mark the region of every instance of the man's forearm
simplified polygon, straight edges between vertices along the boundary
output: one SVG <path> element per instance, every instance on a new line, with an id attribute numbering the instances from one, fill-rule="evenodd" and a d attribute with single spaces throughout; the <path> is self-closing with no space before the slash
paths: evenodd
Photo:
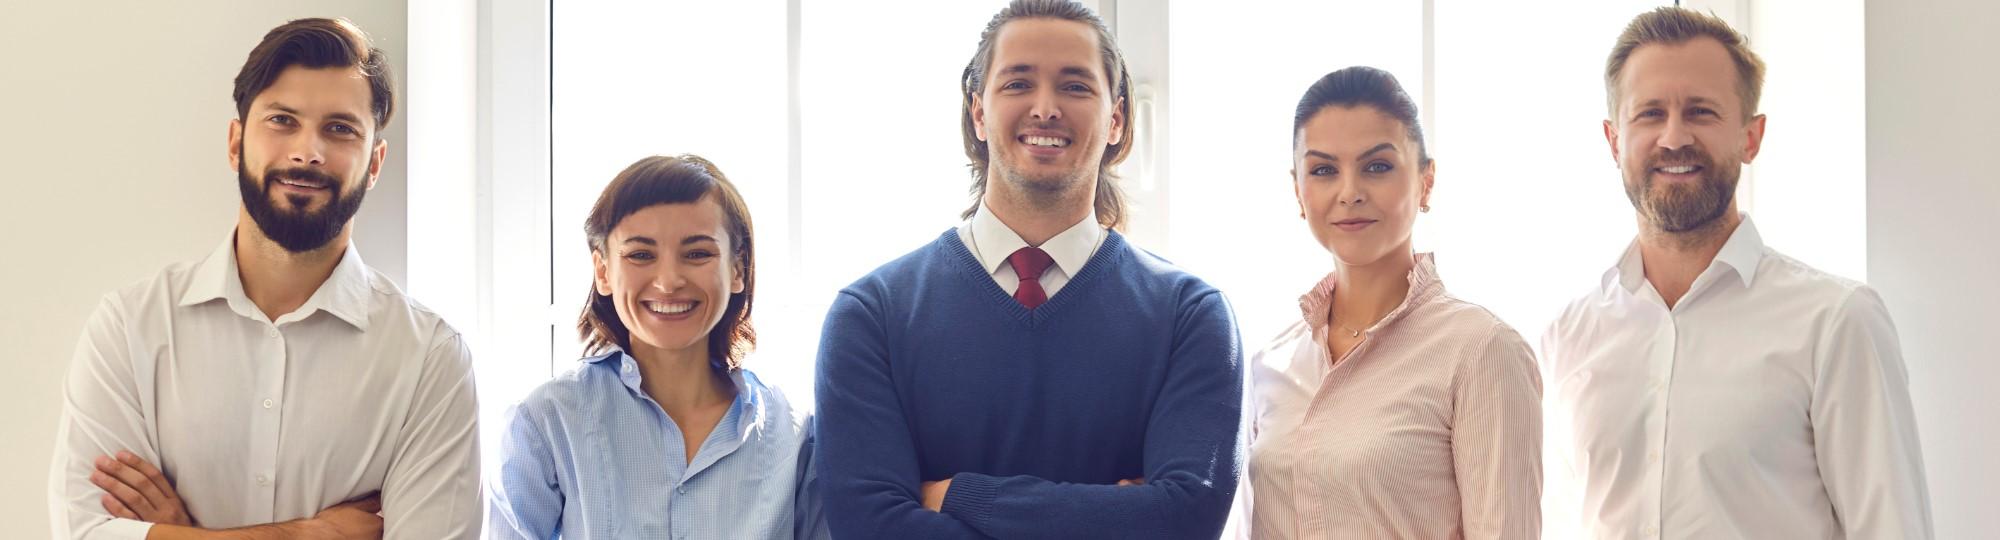
<path id="1" fill-rule="evenodd" d="M 171 525 L 155 525 L 148 531 L 147 540 L 272 540 L 326 538 L 325 531 L 309 519 L 300 519 L 291 521 L 222 530 L 212 530 Z"/>

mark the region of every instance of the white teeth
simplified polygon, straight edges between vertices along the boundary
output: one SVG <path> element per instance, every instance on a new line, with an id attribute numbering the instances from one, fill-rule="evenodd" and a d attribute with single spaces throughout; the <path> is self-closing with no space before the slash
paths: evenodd
<path id="1" fill-rule="evenodd" d="M 1697 168 L 1695 166 L 1687 165 L 1682 166 L 1664 167 L 1658 169 L 1664 172 L 1675 174 L 1682 174 L 1692 172 Z"/>
<path id="2" fill-rule="evenodd" d="M 279 181 L 284 184 L 289 185 L 308 188 L 318 188 L 323 187 L 321 184 L 298 181 L 290 179 L 280 179 Z"/>
<path id="3" fill-rule="evenodd" d="M 692 310 L 696 304 L 695 302 L 674 302 L 670 303 L 648 302 L 646 305 L 647 309 L 656 313 L 666 314 L 670 315 L 675 314 L 685 313 Z"/>
<path id="4" fill-rule="evenodd" d="M 1061 148 L 1068 145 L 1069 141 L 1065 139 L 1057 137 L 1035 136 L 1024 136 L 1020 139 L 1027 144 L 1037 146 Z"/>

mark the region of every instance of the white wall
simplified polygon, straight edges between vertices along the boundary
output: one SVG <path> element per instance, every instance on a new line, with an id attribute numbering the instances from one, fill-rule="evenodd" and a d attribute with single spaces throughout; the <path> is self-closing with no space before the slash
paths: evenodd
<path id="1" fill-rule="evenodd" d="M 349 3 L 291 1 L 190 3 L 131 0 L 77 2 L 9 1 L 0 18 L 0 47 L 10 60 L 0 79 L 0 164 L 0 299 L 0 356 L 6 369 L 0 392 L 0 508 L 0 529 L 10 538 L 46 537 L 48 524 L 44 489 L 60 405 L 61 385 L 82 322 L 101 294 L 149 275 L 168 263 L 201 258 L 222 241 L 235 220 L 239 199 L 226 158 L 227 122 L 236 114 L 230 96 L 234 76 L 250 50 L 267 30 L 289 19 L 308 16 L 345 16 L 367 31 L 388 54 L 402 81 L 406 31 L 405 0 Z M 401 118 L 383 136 L 390 141 L 389 159 L 377 188 L 370 194 L 357 220 L 356 242 L 368 263 L 400 281 L 405 273 L 405 158 Z"/>
<path id="2" fill-rule="evenodd" d="M 2000 67 L 1990 58 L 2000 47 L 1992 28 L 2000 25 L 2000 4 L 1982 0 L 1875 0 L 1866 3 L 1868 280 L 1882 292 L 1894 318 L 1908 363 L 1938 538 L 1990 538 L 1995 523 L 1993 486 L 2000 485 L 2000 433 L 1994 387 L 2000 380 L 2000 356 L 1991 337 L 2000 326 L 2000 283 L 1994 279 L 2000 260 L 2000 158 L 1991 147 L 2000 140 L 2000 102 L 1993 101 L 1994 88 L 2000 88 Z"/>

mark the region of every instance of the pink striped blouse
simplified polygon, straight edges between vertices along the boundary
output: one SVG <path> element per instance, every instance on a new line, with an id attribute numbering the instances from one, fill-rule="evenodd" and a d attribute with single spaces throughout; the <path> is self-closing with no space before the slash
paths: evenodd
<path id="1" fill-rule="evenodd" d="M 1541 459 L 1541 385 L 1536 364 L 1524 339 L 1489 311 L 1448 295 L 1438 278 L 1431 254 L 1420 254 L 1409 277 L 1410 289 L 1404 303 L 1362 333 L 1363 340 L 1335 364 L 1325 345 L 1327 318 L 1336 281 L 1330 274 L 1300 300 L 1303 317 L 1252 359 L 1253 425 L 1249 467 L 1253 538 L 1538 538 L 1540 527 Z"/>

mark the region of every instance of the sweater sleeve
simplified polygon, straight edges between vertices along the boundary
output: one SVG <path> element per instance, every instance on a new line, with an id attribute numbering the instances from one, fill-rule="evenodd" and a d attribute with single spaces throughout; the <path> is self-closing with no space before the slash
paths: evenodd
<path id="1" fill-rule="evenodd" d="M 984 538 L 981 534 L 956 518 L 923 508 L 917 452 L 890 375 L 886 339 L 877 306 L 853 292 L 843 291 L 835 300 L 824 323 L 817 362 L 816 392 L 818 432 L 815 463 L 827 527 L 835 538 Z"/>
<path id="2" fill-rule="evenodd" d="M 1001 538 L 1215 538 L 1221 533 L 1237 486 L 1243 456 L 1239 441 L 1243 371 L 1239 339 L 1232 313 L 1220 293 L 1210 290 L 1183 301 L 1172 332 L 1168 376 L 1147 421 L 1143 460 L 1144 484 L 1136 486 L 1092 485 L 1055 482 L 1030 476 L 992 476 L 968 472 L 955 475 L 941 510 L 986 535 Z"/>

